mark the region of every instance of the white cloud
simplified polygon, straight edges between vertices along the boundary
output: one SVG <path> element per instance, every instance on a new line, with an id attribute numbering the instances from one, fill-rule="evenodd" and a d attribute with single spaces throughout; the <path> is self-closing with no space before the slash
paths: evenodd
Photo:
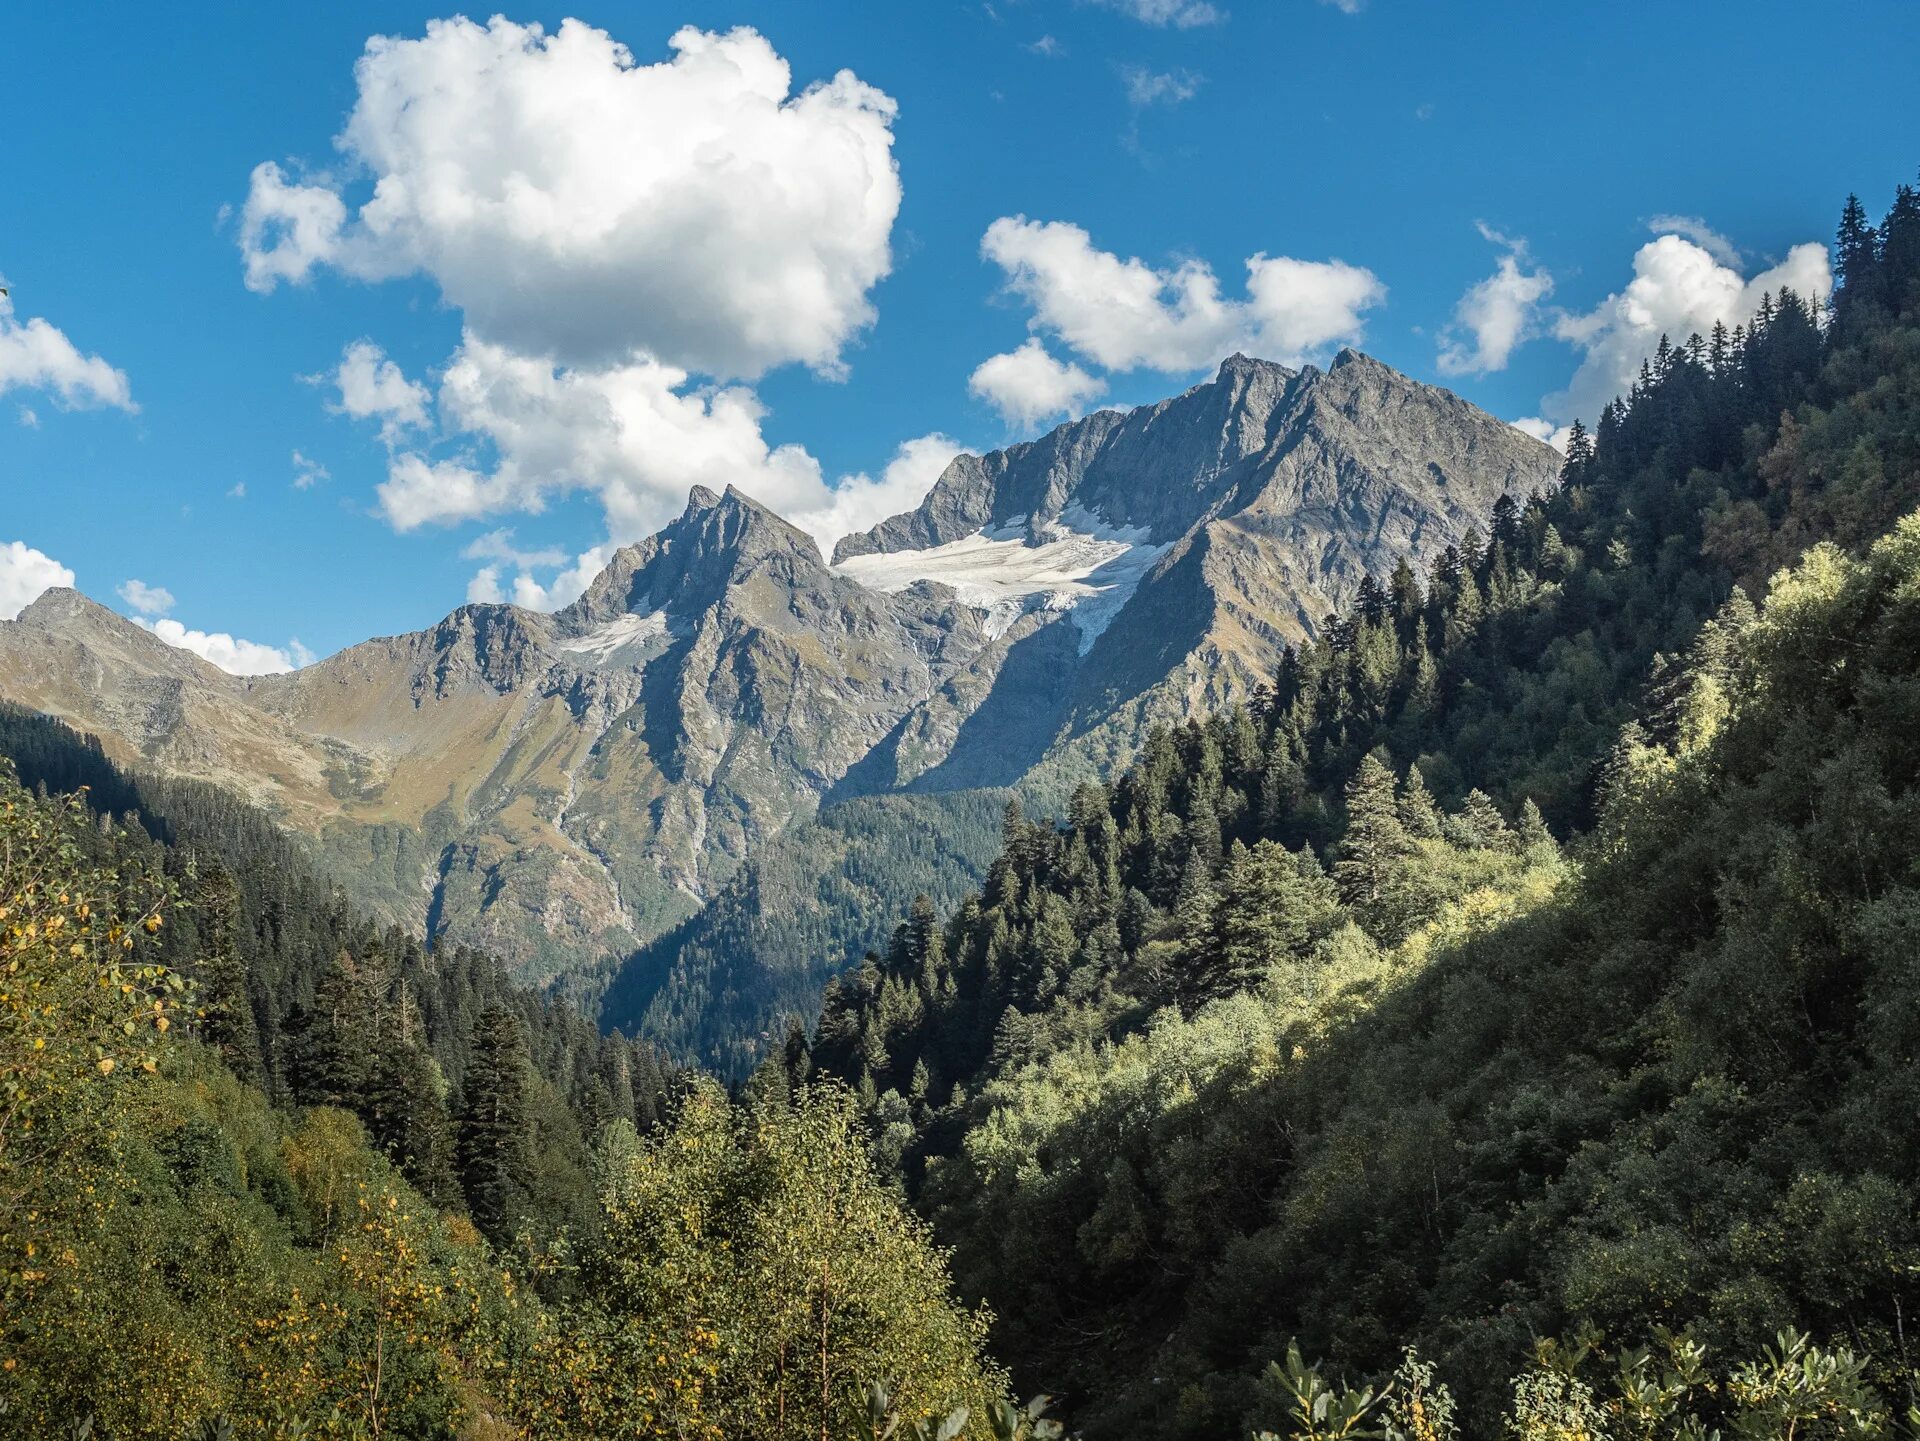
<path id="1" fill-rule="evenodd" d="M 11 620 L 49 588 L 73 586 L 76 577 L 73 571 L 45 554 L 18 541 L 0 543 L 0 620 Z"/>
<path id="2" fill-rule="evenodd" d="M 1123 371 L 1143 367 L 1168 372 L 1199 371 L 1239 348 L 1290 363 L 1363 334 L 1362 313 L 1385 299 L 1386 289 L 1370 271 L 1337 261 L 1316 262 L 1258 254 L 1248 260 L 1247 300 L 1225 299 L 1209 265 L 1188 259 L 1167 270 L 1094 248 L 1087 232 L 1072 223 L 1032 221 L 1016 215 L 995 220 L 983 237 L 982 253 L 1006 271 L 1008 287 L 1034 307 L 1033 327 L 1056 334 L 1070 347 L 1108 369 Z"/>
<path id="3" fill-rule="evenodd" d="M 1578 417 L 1591 424 L 1610 400 L 1629 391 L 1644 360 L 1653 354 L 1663 334 L 1679 345 L 1694 333 L 1708 334 L 1717 322 L 1732 328 L 1753 318 L 1763 296 L 1789 287 L 1805 298 L 1823 304 L 1833 288 L 1827 246 L 1813 241 L 1793 247 L 1781 263 L 1749 278 L 1717 259 L 1707 247 L 1676 234 L 1666 234 L 1641 247 L 1634 257 L 1634 278 L 1623 291 L 1609 296 L 1586 315 L 1561 315 L 1553 333 L 1582 351 L 1583 358 L 1567 389 L 1542 399 L 1541 414 L 1560 425 Z"/>
<path id="4" fill-rule="evenodd" d="M 823 486 L 819 464 L 799 446 L 770 447 L 760 431 L 764 410 L 753 391 L 743 388 L 687 389 L 687 373 L 649 358 L 602 368 L 557 368 L 550 360 L 530 358 L 468 334 L 445 372 L 439 394 L 440 419 L 448 430 L 483 437 L 498 457 L 490 469 L 471 458 L 434 460 L 414 451 L 397 456 L 379 490 L 381 512 L 401 531 L 515 511 L 538 513 L 555 496 L 583 489 L 595 493 L 606 511 L 610 536 L 621 543 L 649 533 L 680 509 L 692 484 L 719 489 L 732 482 L 783 512 L 816 499 Z"/>
<path id="5" fill-rule="evenodd" d="M 163 615 L 175 606 L 175 597 L 164 587 L 150 585 L 138 579 L 130 578 L 117 587 L 117 592 L 126 603 L 142 614 L 150 617 Z"/>
<path id="6" fill-rule="evenodd" d="M 1504 369 L 1515 347 L 1535 331 L 1541 304 L 1553 289 L 1553 279 L 1545 269 L 1523 269 L 1528 259 L 1525 241 L 1509 238 L 1483 224 L 1479 228 L 1485 238 L 1504 249 L 1494 274 L 1470 287 L 1456 305 L 1452 326 L 1442 333 L 1437 365 L 1440 372 L 1448 376 L 1479 375 Z M 1457 336 L 1461 329 L 1471 334 L 1470 347 Z"/>
<path id="7" fill-rule="evenodd" d="M 489 565 L 481 568 L 470 580 L 466 592 L 466 599 L 469 604 L 501 604 L 506 602 L 506 595 L 500 583 L 501 566 Z"/>
<path id="8" fill-rule="evenodd" d="M 325 466 L 306 456 L 298 448 L 290 453 L 295 473 L 292 484 L 296 490 L 307 490 L 330 478 L 330 473 Z"/>
<path id="9" fill-rule="evenodd" d="M 513 544 L 514 531 L 509 528 L 500 528 L 486 533 L 473 540 L 462 551 L 462 557 L 469 559 L 484 559 L 508 562 L 524 569 L 561 566 L 567 562 L 567 554 L 556 546 L 534 550 L 524 550 Z"/>
<path id="10" fill-rule="evenodd" d="M 745 386 L 691 388 L 687 373 L 648 358 L 602 368 L 561 368 L 467 335 L 444 374 L 437 400 L 443 429 L 482 440 L 490 453 L 437 458 L 416 450 L 395 454 L 378 489 L 380 513 L 399 531 L 515 513 L 538 514 L 560 496 L 584 492 L 594 496 L 604 512 L 608 542 L 619 546 L 651 533 L 682 510 L 692 485 L 720 490 L 730 483 L 827 541 L 883 518 L 915 470 L 896 459 L 879 482 L 857 475 L 830 485 L 817 459 L 798 445 L 770 446 L 763 433 L 764 406 Z M 473 542 L 471 558 L 522 564 L 499 533 Z M 546 609 L 557 590 L 550 585 L 502 596 Z M 912 441 L 901 452 L 923 460 L 932 452 Z M 548 553 L 527 565 L 533 569 L 553 558 Z"/>
<path id="11" fill-rule="evenodd" d="M 39 417 L 35 411 L 29 407 L 23 405 L 18 408 L 18 420 L 23 427 L 31 429 L 38 429 L 40 425 Z"/>
<path id="12" fill-rule="evenodd" d="M 397 445 L 406 430 L 427 427 L 430 393 L 425 386 L 408 379 L 395 362 L 387 358 L 382 347 L 363 339 L 347 346 L 332 379 L 341 397 L 332 409 L 356 419 L 378 418 L 382 443 Z"/>
<path id="13" fill-rule="evenodd" d="M 272 291 L 281 280 L 304 284 L 315 265 L 332 258 L 339 247 L 341 231 L 346 221 L 346 206 L 339 196 L 326 186 L 290 183 L 278 164 L 264 161 L 251 172 L 249 193 L 241 213 L 240 239 L 247 288 L 263 293 Z"/>
<path id="14" fill-rule="evenodd" d="M 1729 238 L 1714 229 L 1701 217 L 1672 214 L 1662 214 L 1649 218 L 1647 228 L 1655 234 L 1675 234 L 1692 241 L 1713 256 L 1720 264 L 1737 269 L 1744 263 L 1741 253 Z"/>
<path id="15" fill-rule="evenodd" d="M 1364 8 L 1366 0 L 1320 0 L 1320 3 L 1329 5 L 1348 15 L 1354 15 L 1360 13 Z"/>
<path id="16" fill-rule="evenodd" d="M 1054 416 L 1075 417 L 1106 388 L 1103 381 L 1070 362 L 1062 362 L 1051 355 L 1037 338 L 1030 338 L 1015 350 L 990 357 L 974 370 L 968 381 L 969 391 L 992 404 L 1009 424 L 1026 430 Z"/>
<path id="17" fill-rule="evenodd" d="M 192 630 L 173 619 L 148 620 L 134 616 L 134 623 L 148 630 L 165 643 L 192 652 L 222 670 L 235 675 L 255 675 L 283 673 L 297 668 L 294 656 L 287 650 L 237 638 L 225 633 Z M 310 659 L 312 654 L 303 647 L 298 647 L 300 655 Z"/>
<path id="18" fill-rule="evenodd" d="M 557 610 L 577 599 L 611 559 L 615 546 L 603 544 L 582 553 L 544 584 L 523 568 L 512 578 L 510 587 L 502 584 L 502 565 L 491 565 L 481 568 L 469 582 L 466 595 L 469 603 L 510 603 L 526 609 L 545 612 Z"/>
<path id="19" fill-rule="evenodd" d="M 37 316 L 22 323 L 16 319 L 10 297 L 0 295 L 0 393 L 16 388 L 49 392 L 60 406 L 68 408 L 114 407 L 134 414 L 139 409 L 132 399 L 127 376 L 99 356 L 82 354 L 62 331 Z M 37 427 L 38 417 L 24 406 L 21 411 L 22 423 Z"/>
<path id="20" fill-rule="evenodd" d="M 1158 27 L 1191 28 L 1221 23 L 1227 19 L 1227 13 L 1206 0 L 1095 0 L 1107 8 L 1118 10 L 1144 23 Z"/>
<path id="21" fill-rule="evenodd" d="M 484 27 L 462 18 L 430 22 L 423 39 L 372 38 L 356 68 L 358 98 L 336 147 L 375 182 L 372 196 L 352 214 L 332 184 L 294 185 L 271 163 L 255 169 L 239 237 L 252 287 L 305 279 L 319 263 L 368 279 L 423 272 L 484 340 L 571 366 L 623 363 L 636 349 L 690 372 L 747 377 L 794 360 L 832 374 L 847 343 L 874 318 L 867 292 L 890 270 L 890 234 L 902 193 L 891 149 L 895 101 L 845 70 L 794 95 L 789 64 L 751 28 L 716 35 L 685 27 L 670 39 L 671 60 L 642 66 L 608 33 L 569 19 L 553 34 L 497 18 Z"/>
<path id="22" fill-rule="evenodd" d="M 1514 428 L 1565 453 L 1570 439 L 1571 429 L 1569 425 L 1557 426 L 1552 422 L 1540 417 L 1524 417 L 1510 422 Z"/>
<path id="23" fill-rule="evenodd" d="M 1157 72 L 1138 66 L 1121 66 L 1120 72 L 1129 105 L 1138 110 L 1161 104 L 1171 107 L 1191 99 L 1198 91 L 1203 78 L 1188 72 Z"/>
<path id="24" fill-rule="evenodd" d="M 1044 34 L 1037 39 L 1022 47 L 1030 53 L 1046 58 L 1056 58 L 1065 53 L 1065 48 L 1058 39 L 1051 34 Z"/>
<path id="25" fill-rule="evenodd" d="M 227 497 L 234 499 L 244 499 L 247 494 L 246 482 L 242 481 L 237 483 L 227 491 Z"/>
<path id="26" fill-rule="evenodd" d="M 871 528 L 883 520 L 916 507 L 952 461 L 964 448 L 947 436 L 936 433 L 903 442 L 878 479 L 863 473 L 845 477 L 819 500 L 786 515 L 793 524 L 815 536 L 824 554 L 830 556 L 834 543 L 843 536 Z"/>

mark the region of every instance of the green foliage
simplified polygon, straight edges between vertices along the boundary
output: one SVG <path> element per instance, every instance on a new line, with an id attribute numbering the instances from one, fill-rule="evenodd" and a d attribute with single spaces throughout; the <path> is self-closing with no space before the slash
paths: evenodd
<path id="1" fill-rule="evenodd" d="M 893 1377 L 884 1410 L 900 1419 L 903 1434 L 959 1400 L 973 1417 L 990 1417 L 1001 1386 L 981 1355 L 987 1317 L 952 1305 L 944 1259 L 873 1171 L 852 1099 L 837 1088 L 803 1088 L 788 1105 L 737 1108 L 711 1083 L 689 1091 L 672 1126 L 647 1141 L 617 1126 L 602 1144 L 598 1227 L 572 1257 L 574 1298 L 557 1316 L 561 1328 L 517 1383 L 560 1435 L 852 1436 L 872 1422 L 869 1377 Z"/>
<path id="2" fill-rule="evenodd" d="M 243 1029 L 158 961 L 174 932 L 198 937 L 214 954 L 171 940 L 187 969 L 233 987 L 227 916 L 194 914 L 196 903 L 232 906 L 230 885 L 134 828 L 23 791 L 0 765 L 0 1392 L 0 1436 L 447 1438 L 783 1434 L 785 1422 L 850 1434 L 866 1375 L 898 1375 L 901 1405 L 959 1396 L 983 1419 L 1000 1398 L 997 1375 L 980 1354 L 986 1318 L 953 1305 L 944 1259 L 873 1171 L 857 1118 L 844 1094 L 802 1086 L 758 1108 L 736 1109 L 710 1084 L 688 1092 L 670 1129 L 644 1140 L 628 1112 L 611 1115 L 587 1174 L 554 1193 L 579 1220 L 545 1238 L 512 1228 L 528 1214 L 555 1214 L 535 1150 L 575 1126 L 528 1055 L 526 1009 L 496 1000 L 480 1008 L 464 1058 L 459 1157 L 467 1202 L 494 1237 L 513 1240 L 518 1275 L 509 1274 L 464 1215 L 452 1175 L 442 1085 L 415 994 L 378 945 L 336 955 L 315 989 L 311 1024 L 291 1029 L 285 1073 L 307 1105 L 282 1112 L 224 1063 L 248 1058 Z"/>
<path id="3" fill-rule="evenodd" d="M 1258 1422 L 1264 1364 L 1293 1336 L 1353 1376 L 1384 1377 L 1408 1340 L 1456 1379 L 1465 1434 L 1497 1432 L 1530 1340 L 1589 1321 L 1626 1336 L 1685 1323 L 1714 1353 L 1754 1355 L 1779 1330 L 1848 1336 L 1868 1382 L 1890 1386 L 1915 1302 L 1920 1181 L 1898 1120 L 1914 1111 L 1908 956 L 1914 951 L 1920 704 L 1920 521 L 1893 522 L 1920 494 L 1920 257 L 1876 235 L 1854 258 L 1891 287 L 1844 293 L 1827 328 L 1799 297 L 1772 298 L 1751 328 L 1661 348 L 1633 392 L 1571 443 L 1561 491 L 1496 515 L 1491 536 L 1444 558 L 1427 582 L 1374 586 L 1248 710 L 1154 736 L 1128 774 L 1075 796 L 1065 831 L 1011 817 L 983 890 L 950 914 L 933 988 L 878 955 L 827 991 L 811 1062 L 864 1088 L 875 1142 L 955 1249 L 957 1273 L 1003 1316 L 995 1336 L 1024 1379 L 1071 1388 L 1090 1435 L 1219 1436 Z M 1583 1407 L 1611 1405 L 1609 1382 L 1537 1376 L 1519 1413 L 1542 1434 L 1581 1434 Z M 1671 1354 L 1637 1373 L 1643 1409 L 1688 1375 Z M 1882 230 L 1920 239 L 1920 208 L 1904 188 Z M 1742 591 L 1805 550 L 1758 610 Z M 1277 858 L 1299 855 L 1303 895 L 1282 897 Z M 1547 828 L 1587 832 L 1563 861 Z M 1338 894 L 1316 900 L 1322 856 Z"/>
<path id="4" fill-rule="evenodd" d="M 1003 791 L 965 791 L 911 796 L 859 796 L 825 805 L 811 821 L 794 825 L 756 851 L 733 880 L 693 918 L 615 965 L 599 986 L 584 985 L 603 1026 L 650 1040 L 730 1081 L 745 1077 L 781 1035 L 783 1017 L 814 1012 L 823 986 L 853 957 L 885 946 L 891 917 L 907 898 L 922 893 L 949 907 L 980 878 L 996 850 Z"/>
<path id="5" fill-rule="evenodd" d="M 0 754 L 17 757 L 24 782 L 44 790 L 83 785 L 94 825 L 124 864 L 160 874 L 179 899 L 152 945 L 154 959 L 199 984 L 191 1028 L 239 1076 L 259 1083 L 280 1104 L 341 1106 L 356 1113 L 379 1149 L 437 1205 L 458 1204 L 462 1193 L 455 1172 L 455 1131 L 478 1018 L 492 1007 L 512 1013 L 523 1035 L 529 1067 L 522 1148 L 532 1159 L 509 1194 L 513 1223 L 548 1232 L 585 1214 L 591 1137 L 610 1120 L 625 1117 L 644 1130 L 658 1123 L 677 1072 L 653 1047 L 601 1034 L 581 1012 L 514 987 L 497 959 L 463 947 L 431 951 L 398 927 L 372 925 L 318 876 L 308 855 L 253 807 L 214 787 L 153 776 L 127 777 L 92 742 L 52 720 L 0 704 Z"/>

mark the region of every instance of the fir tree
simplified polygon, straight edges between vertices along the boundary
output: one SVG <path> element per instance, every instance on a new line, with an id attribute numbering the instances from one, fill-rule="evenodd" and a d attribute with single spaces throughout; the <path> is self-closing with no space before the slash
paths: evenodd
<path id="1" fill-rule="evenodd" d="M 528 1062 L 526 1042 L 518 1017 L 503 1005 L 488 1005 L 475 1020 L 470 1045 L 471 1056 L 464 1084 L 458 1135 L 459 1182 L 476 1225 L 497 1242 L 509 1236 L 528 1170 Z"/>

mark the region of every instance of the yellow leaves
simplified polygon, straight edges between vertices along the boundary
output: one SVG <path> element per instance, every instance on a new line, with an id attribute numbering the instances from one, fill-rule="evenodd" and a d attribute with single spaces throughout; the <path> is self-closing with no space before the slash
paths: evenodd
<path id="1" fill-rule="evenodd" d="M 97 1065 L 101 1075 L 109 1077 L 117 1066 L 114 1058 L 108 1056 L 99 1058 Z"/>

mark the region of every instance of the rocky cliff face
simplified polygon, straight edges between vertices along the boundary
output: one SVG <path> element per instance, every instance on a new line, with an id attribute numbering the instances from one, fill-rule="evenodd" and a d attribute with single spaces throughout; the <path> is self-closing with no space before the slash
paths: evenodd
<path id="1" fill-rule="evenodd" d="M 1231 357 L 1212 380 L 1155 407 L 1090 415 L 1032 443 L 955 461 L 919 508 L 842 542 L 829 566 L 808 537 L 740 493 L 695 490 L 683 515 L 655 536 L 621 551 L 578 601 L 555 615 L 473 604 L 418 633 L 369 641 L 291 675 L 239 681 L 71 592 L 52 592 L 0 630 L 0 695 L 97 733 L 117 759 L 233 786 L 303 833 L 360 898 L 434 931 L 499 949 L 529 977 L 553 976 L 659 935 L 704 907 L 771 836 L 807 824 L 819 805 L 857 796 L 1022 785 L 1044 797 L 1125 760 L 1149 724 L 1238 698 L 1371 575 L 1383 579 L 1402 557 L 1421 566 L 1486 518 L 1498 495 L 1540 490 L 1558 470 L 1553 452 L 1464 402 L 1348 351 L 1323 372 Z"/>
<path id="2" fill-rule="evenodd" d="M 1343 351 L 1327 370 L 1298 370 L 1234 355 L 1212 380 L 1160 405 L 1087 417 L 1032 443 L 954 462 L 918 509 L 840 542 L 835 568 L 881 588 L 947 583 L 960 599 L 1001 618 L 1002 634 L 907 723 L 915 750 L 901 754 L 890 780 L 919 788 L 1016 783 L 1037 769 L 1065 781 L 1115 764 L 1153 723 L 1239 699 L 1371 577 L 1384 582 L 1403 557 L 1419 570 L 1486 520 L 1502 493 L 1524 498 L 1553 485 L 1560 461 L 1552 450 L 1446 391 L 1416 382 L 1353 350 Z M 989 707 L 1005 714 L 1005 725 L 979 724 Z"/>

